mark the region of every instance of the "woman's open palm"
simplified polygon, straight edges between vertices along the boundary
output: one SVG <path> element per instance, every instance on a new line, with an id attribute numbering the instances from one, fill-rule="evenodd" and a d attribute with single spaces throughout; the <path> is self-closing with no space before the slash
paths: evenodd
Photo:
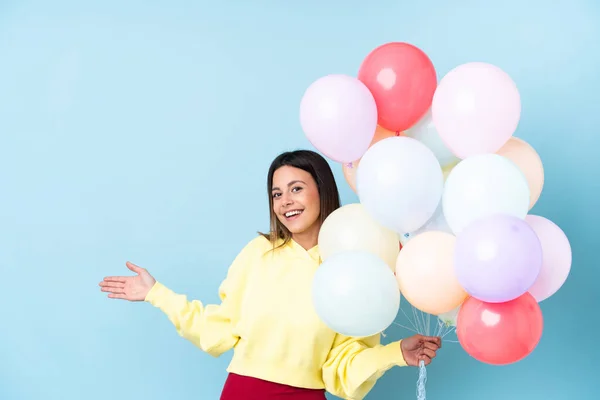
<path id="1" fill-rule="evenodd" d="M 143 301 L 156 281 L 148 272 L 148 271 L 130 262 L 126 262 L 126 266 L 137 275 L 133 276 L 113 276 L 105 277 L 99 285 L 101 287 L 101 291 L 109 293 L 108 298 L 123 299 L 131 301 Z"/>

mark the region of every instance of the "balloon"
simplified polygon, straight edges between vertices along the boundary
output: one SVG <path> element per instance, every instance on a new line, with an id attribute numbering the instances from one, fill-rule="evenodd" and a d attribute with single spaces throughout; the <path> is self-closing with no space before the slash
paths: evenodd
<path id="1" fill-rule="evenodd" d="M 559 290 L 565 282 L 570 272 L 572 261 L 572 252 L 569 240 L 563 231 L 553 222 L 544 217 L 533 215 L 527 215 L 525 220 L 537 235 L 541 243 L 542 248 L 543 260 L 540 273 L 534 283 L 529 289 L 529 291 L 539 303 L 551 296 Z"/>
<path id="2" fill-rule="evenodd" d="M 495 154 L 486 154 L 471 157 L 460 162 L 450 173 L 446 181 L 442 200 L 444 213 L 449 226 L 456 235 L 468 224 L 478 218 L 501 213 L 515 216 L 524 219 L 529 209 L 529 188 L 525 177 L 516 165 L 506 158 Z"/>
<path id="3" fill-rule="evenodd" d="M 344 176 L 347 182 L 350 186 L 353 191 L 356 192 L 356 173 L 358 166 L 360 162 L 360 158 L 354 161 L 355 162 L 345 164 L 344 163 L 342 167 Z M 386 138 L 394 136 L 399 136 L 402 134 L 390 131 L 383 128 L 378 125 L 375 132 L 374 136 L 369 147 L 378 142 Z"/>
<path id="4" fill-rule="evenodd" d="M 342 165 L 342 171 L 345 179 L 348 184 L 352 190 L 355 194 L 357 190 L 356 187 L 356 173 L 358 166 L 360 162 L 360 159 L 354 162 Z"/>
<path id="5" fill-rule="evenodd" d="M 306 90 L 300 104 L 300 122 L 305 135 L 315 148 L 331 159 L 338 162 L 351 162 L 361 157 L 368 148 L 375 132 L 377 120 L 377 111 L 375 102 L 372 95 L 364 84 L 355 78 L 344 75 L 328 75 L 317 80 Z"/>
<path id="6" fill-rule="evenodd" d="M 422 233 L 432 231 L 437 231 L 449 233 L 452 233 L 452 231 L 448 225 L 444 216 L 443 211 L 442 203 L 440 203 L 434 214 L 427 223 L 420 228 L 413 232 L 406 233 L 400 236 L 400 240 L 403 245 L 413 238 Z"/>
<path id="7" fill-rule="evenodd" d="M 396 132 L 388 130 L 378 125 L 377 125 L 374 136 L 369 146 L 370 147 L 376 143 L 386 138 L 403 135 L 404 134 L 400 132 Z"/>
<path id="8" fill-rule="evenodd" d="M 457 163 L 453 163 L 447 166 L 442 168 L 443 175 L 444 179 L 444 183 L 446 181 L 450 173 L 458 163 L 457 161 Z"/>
<path id="9" fill-rule="evenodd" d="M 375 48 L 363 61 L 358 72 L 358 77 L 369 89 L 373 95 L 377 105 L 379 125 L 389 130 L 396 131 L 402 131 L 408 129 L 418 121 L 430 107 L 437 84 L 437 76 L 433 63 L 423 51 L 411 44 L 399 42 L 391 42 Z"/>
<path id="10" fill-rule="evenodd" d="M 457 236 L 454 263 L 458 280 L 470 295 L 483 301 L 496 303 L 508 301 L 520 296 L 528 290 L 536 280 L 540 272 L 542 264 L 542 246 L 535 232 L 525 220 L 509 215 L 497 214 L 476 220 L 470 224 Z"/>
<path id="11" fill-rule="evenodd" d="M 460 310 L 462 304 L 447 312 L 438 315 L 438 319 L 447 327 L 453 326 L 456 327 L 457 323 L 458 314 Z"/>
<path id="12" fill-rule="evenodd" d="M 337 209 L 326 218 L 320 230 L 318 238 L 319 251 L 323 260 L 327 260 L 331 256 L 340 252 L 361 250 L 369 252 L 377 256 L 387 263 L 391 270 L 395 269 L 397 257 L 399 250 L 397 233 L 384 227 L 378 223 L 367 213 L 362 204 L 349 204 Z"/>
<path id="13" fill-rule="evenodd" d="M 455 237 L 448 233 L 433 231 L 420 234 L 406 244 L 398 255 L 396 267 L 396 275 L 401 293 L 414 307 L 426 313 L 433 314 L 438 314 L 450 311 L 461 304 L 468 295 L 457 280 L 454 269 L 454 253 Z"/>
<path id="14" fill-rule="evenodd" d="M 526 293 L 515 299 L 504 303 L 487 303 L 471 297 L 464 302 L 459 311 L 456 331 L 459 343 L 469 355 L 482 362 L 495 365 L 505 365 L 519 361 L 529 355 L 535 348 L 541 339 L 543 328 L 543 317 L 540 307 L 531 294 Z"/>
<path id="15" fill-rule="evenodd" d="M 542 162 L 538 154 L 535 149 L 522 139 L 513 136 L 496 154 L 503 156 L 511 160 L 517 165 L 526 178 L 530 192 L 529 210 L 533 207 L 539 198 L 541 194 L 544 182 L 544 171 Z"/>
<path id="16" fill-rule="evenodd" d="M 451 152 L 441 139 L 436 129 L 431 116 L 431 110 L 428 110 L 424 117 L 416 124 L 405 132 L 406 136 L 414 138 L 418 140 L 432 150 L 439 162 L 442 168 L 443 168 L 456 163 L 461 160 Z"/>
<path id="17" fill-rule="evenodd" d="M 364 337 L 373 335 L 381 332 L 391 325 L 396 317 L 400 306 L 400 294 L 394 274 L 386 263 L 371 253 L 362 251 L 349 251 L 331 255 L 317 270 L 313 278 L 312 295 L 315 311 L 322 321 L 332 330 L 343 335 L 354 337 Z"/>
<path id="18" fill-rule="evenodd" d="M 432 101 L 432 114 L 433 120 L 442 139 L 455 155 L 463 159 L 475 155 L 487 153 L 494 153 L 500 149 L 514 133 L 520 120 L 521 108 L 521 102 L 519 93 L 515 84 L 508 74 L 496 66 L 479 62 L 474 62 L 461 65 L 453 69 L 441 79 Z"/>
<path id="19" fill-rule="evenodd" d="M 440 201 L 443 188 L 443 176 L 439 163 L 431 150 L 421 143 L 414 139 L 406 137 L 391 137 L 378 142 L 369 149 L 362 158 L 357 174 L 357 186 L 359 199 L 369 213 L 381 224 L 397 232 L 410 232 L 419 228 L 429 220 L 435 211 Z"/>

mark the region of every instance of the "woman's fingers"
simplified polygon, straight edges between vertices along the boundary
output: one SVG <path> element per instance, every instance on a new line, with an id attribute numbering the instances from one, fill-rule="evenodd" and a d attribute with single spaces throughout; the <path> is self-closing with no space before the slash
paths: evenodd
<path id="1" fill-rule="evenodd" d="M 422 342 L 422 346 L 419 352 L 419 356 L 418 357 L 419 361 L 423 361 L 425 365 L 429 365 L 436 356 L 441 344 L 441 339 L 434 337 L 424 337 L 425 340 Z"/>
<path id="2" fill-rule="evenodd" d="M 435 351 L 439 349 L 441 347 L 436 344 L 437 343 L 429 342 L 423 342 L 424 348 L 429 349 Z"/>
<path id="3" fill-rule="evenodd" d="M 432 360 L 431 359 L 431 358 L 426 355 L 421 355 L 419 358 L 419 360 L 423 360 L 426 366 L 430 364 Z"/>
<path id="4" fill-rule="evenodd" d="M 126 263 L 127 268 L 131 270 L 133 272 L 140 274 L 143 270 L 142 268 L 128 261 Z"/>
<path id="5" fill-rule="evenodd" d="M 125 284 L 126 286 L 125 280 L 117 279 L 119 280 L 106 280 L 106 279 L 98 284 L 101 288 L 101 291 L 106 292 L 108 292 L 112 294 L 125 294 Z"/>
<path id="6" fill-rule="evenodd" d="M 441 337 L 437 336 L 422 336 L 424 343 L 430 343 L 434 344 L 438 346 L 438 348 L 441 348 L 442 344 L 442 340 Z"/>
<path id="7" fill-rule="evenodd" d="M 117 299 L 124 299 L 128 300 L 129 299 L 127 295 L 120 293 L 111 293 L 107 296 L 110 298 Z"/>
<path id="8" fill-rule="evenodd" d="M 99 283 L 99 286 L 103 287 L 112 288 L 122 288 L 125 286 L 125 282 L 109 281 L 103 281 Z"/>
<path id="9" fill-rule="evenodd" d="M 430 360 L 436 357 L 436 352 L 432 350 L 425 348 L 422 352 L 422 356 L 424 356 L 430 359 Z"/>
<path id="10" fill-rule="evenodd" d="M 110 287 L 103 287 L 102 286 L 101 291 L 106 292 L 117 294 L 123 294 L 125 293 L 125 289 L 124 288 Z"/>
<path id="11" fill-rule="evenodd" d="M 121 276 L 108 276 L 103 279 L 103 282 L 118 282 L 125 283 L 129 277 Z"/>

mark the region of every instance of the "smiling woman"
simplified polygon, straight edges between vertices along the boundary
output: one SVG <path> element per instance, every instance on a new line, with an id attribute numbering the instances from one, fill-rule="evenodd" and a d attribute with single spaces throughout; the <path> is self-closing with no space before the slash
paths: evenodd
<path id="1" fill-rule="evenodd" d="M 269 170 L 267 180 L 268 195 L 273 199 L 270 203 L 271 223 L 270 232 L 264 236 L 274 243 L 282 239 L 282 245 L 288 243 L 292 238 L 303 247 L 309 249 L 316 244 L 321 225 L 330 214 L 340 207 L 340 199 L 334 176 L 326 160 L 315 152 L 304 150 L 299 150 L 292 152 L 285 152 L 278 156 L 272 163 Z"/>
<path id="2" fill-rule="evenodd" d="M 325 400 L 325 390 L 344 399 L 363 399 L 386 370 L 396 366 L 417 366 L 422 359 L 428 365 L 441 345 L 441 338 L 417 335 L 381 346 L 379 334 L 364 338 L 348 337 L 334 331 L 322 322 L 313 307 L 311 289 L 314 275 L 321 262 L 317 244 L 320 228 L 327 217 L 340 206 L 339 192 L 332 172 L 325 158 L 312 151 L 299 150 L 281 154 L 272 163 L 267 176 L 271 231 L 252 239 L 236 258 L 219 290 L 221 305 L 207 305 L 174 292 L 153 278 L 146 270 L 128 262 L 127 266 L 136 276 L 107 277 L 100 283 L 101 289 L 111 298 L 148 302 L 165 313 L 180 335 L 215 357 L 233 349 L 234 353 L 228 369 L 229 375 L 221 395 L 221 400 L 273 400 L 280 399 Z"/>

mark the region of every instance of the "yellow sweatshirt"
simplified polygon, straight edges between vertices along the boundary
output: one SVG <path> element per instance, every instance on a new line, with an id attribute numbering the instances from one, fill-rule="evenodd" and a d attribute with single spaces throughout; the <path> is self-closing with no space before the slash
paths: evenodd
<path id="1" fill-rule="evenodd" d="M 259 236 L 250 242 L 235 259 L 219 289 L 221 305 L 205 305 L 196 300 L 192 301 L 157 282 L 147 295 L 146 300 L 166 314 L 180 335 L 215 357 L 234 348 L 233 357 L 227 371 L 238 374 L 303 388 L 325 389 L 338 397 L 355 400 L 363 399 L 383 373 L 394 366 L 405 366 L 399 342 L 381 346 L 379 334 L 368 338 L 351 338 L 332 331 L 320 319 L 313 308 L 311 296 L 312 277 L 321 262 L 317 247 L 308 251 L 292 240 L 282 248 L 272 251 L 272 245 L 266 238 Z"/>

